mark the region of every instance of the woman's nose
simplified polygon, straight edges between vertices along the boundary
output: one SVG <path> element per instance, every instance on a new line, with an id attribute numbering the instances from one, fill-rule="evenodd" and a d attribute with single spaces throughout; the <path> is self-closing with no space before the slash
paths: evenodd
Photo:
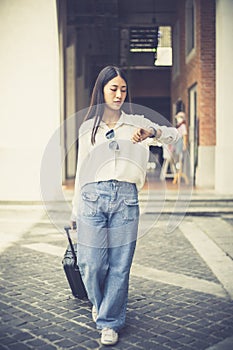
<path id="1" fill-rule="evenodd" d="M 120 89 L 117 89 L 116 93 L 116 97 L 121 98 L 121 95 L 122 93 Z"/>

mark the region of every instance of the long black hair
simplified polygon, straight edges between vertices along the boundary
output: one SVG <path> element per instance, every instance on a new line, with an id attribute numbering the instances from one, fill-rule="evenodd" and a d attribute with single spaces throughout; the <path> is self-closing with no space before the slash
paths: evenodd
<path id="1" fill-rule="evenodd" d="M 107 66 L 101 70 L 96 80 L 92 93 L 90 105 L 87 113 L 85 117 L 85 120 L 89 119 L 94 118 L 94 122 L 92 131 L 91 140 L 92 144 L 96 143 L 95 142 L 95 137 L 99 126 L 103 116 L 104 110 L 104 102 L 105 104 L 104 95 L 104 88 L 107 83 L 111 80 L 117 76 L 120 76 L 126 83 L 127 90 L 126 91 L 126 97 L 124 102 L 130 103 L 130 99 L 127 80 L 123 71 L 119 68 L 115 66 Z"/>

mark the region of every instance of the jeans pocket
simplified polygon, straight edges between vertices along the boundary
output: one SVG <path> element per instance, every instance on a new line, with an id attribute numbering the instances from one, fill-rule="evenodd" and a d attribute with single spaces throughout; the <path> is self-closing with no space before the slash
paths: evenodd
<path id="1" fill-rule="evenodd" d="M 124 202 L 123 206 L 123 210 L 122 212 L 124 220 L 128 221 L 132 221 L 138 219 L 139 213 L 139 208 L 138 199 L 125 199 Z"/>
<path id="2" fill-rule="evenodd" d="M 99 195 L 95 193 L 85 192 L 83 192 L 82 195 L 82 215 L 85 216 L 95 216 L 97 212 L 98 201 Z"/>

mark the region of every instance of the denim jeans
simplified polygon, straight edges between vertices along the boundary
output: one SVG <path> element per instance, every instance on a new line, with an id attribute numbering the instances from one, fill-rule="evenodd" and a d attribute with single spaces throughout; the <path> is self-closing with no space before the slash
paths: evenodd
<path id="1" fill-rule="evenodd" d="M 129 275 L 136 244 L 139 215 L 138 196 L 136 186 L 130 183 L 111 180 L 107 181 L 86 184 L 82 189 L 79 204 L 79 208 L 77 221 L 78 239 L 78 263 L 87 292 L 89 299 L 96 308 L 98 313 L 96 325 L 99 330 L 105 327 L 111 328 L 117 331 L 124 326 L 125 322 L 127 301 L 128 297 Z"/>

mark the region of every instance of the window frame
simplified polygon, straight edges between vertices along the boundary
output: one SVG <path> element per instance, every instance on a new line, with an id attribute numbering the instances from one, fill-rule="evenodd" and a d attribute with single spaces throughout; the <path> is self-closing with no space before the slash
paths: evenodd
<path id="1" fill-rule="evenodd" d="M 190 60 L 192 58 L 196 51 L 196 4 L 195 0 L 186 0 L 185 7 L 185 46 L 186 62 Z"/>
<path id="2" fill-rule="evenodd" d="M 181 21 L 177 20 L 173 27 L 172 34 L 172 41 L 173 63 L 172 68 L 173 66 L 172 73 L 173 71 L 172 77 L 173 75 L 173 81 L 180 73 L 180 22 Z"/>

